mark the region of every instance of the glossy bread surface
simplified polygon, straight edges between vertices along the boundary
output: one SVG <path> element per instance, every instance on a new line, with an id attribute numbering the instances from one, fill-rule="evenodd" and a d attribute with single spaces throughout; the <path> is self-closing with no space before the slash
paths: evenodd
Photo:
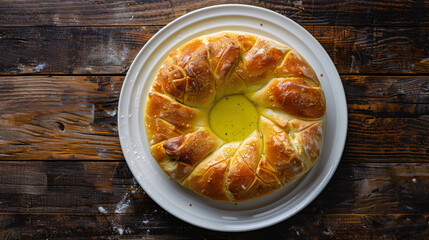
<path id="1" fill-rule="evenodd" d="M 326 103 L 324 94 L 316 74 L 306 60 L 295 50 L 267 38 L 243 32 L 221 32 L 192 40 L 170 53 L 155 78 L 147 99 L 145 114 L 145 125 L 152 154 L 165 173 L 177 182 L 203 196 L 213 200 L 233 202 L 246 201 L 269 194 L 291 183 L 310 169 L 321 154 L 324 132 Z M 225 142 L 210 129 L 208 114 L 212 106 L 222 97 L 236 94 L 241 94 L 249 99 L 259 111 L 258 128 L 243 140 L 232 142 Z"/>

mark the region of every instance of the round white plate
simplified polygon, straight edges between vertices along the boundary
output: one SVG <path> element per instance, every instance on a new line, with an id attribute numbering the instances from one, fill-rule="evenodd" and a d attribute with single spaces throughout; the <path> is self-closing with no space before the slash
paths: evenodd
<path id="1" fill-rule="evenodd" d="M 124 82 L 119 100 L 118 121 L 121 146 L 128 165 L 138 182 L 149 196 L 168 212 L 181 219 L 197 226 L 213 230 L 233 232 L 260 229 L 287 219 L 305 207 L 321 192 L 333 175 L 340 160 L 345 143 L 347 128 L 347 110 L 344 90 L 338 73 L 332 61 L 321 45 L 303 28 L 288 18 L 269 10 L 253 6 L 232 4 L 214 6 L 198 10 L 182 16 L 161 29 L 141 50 L 130 67 Z M 322 155 L 309 172 L 291 185 L 271 195 L 251 201 L 236 204 L 211 201 L 200 196 L 174 182 L 161 170 L 151 154 L 148 146 L 144 124 L 144 108 L 147 94 L 158 70 L 169 52 L 196 37 L 226 30 L 244 31 L 274 39 L 291 47 L 303 55 L 315 70 L 319 77 L 326 96 L 327 105 L 326 118 L 326 131 Z"/>

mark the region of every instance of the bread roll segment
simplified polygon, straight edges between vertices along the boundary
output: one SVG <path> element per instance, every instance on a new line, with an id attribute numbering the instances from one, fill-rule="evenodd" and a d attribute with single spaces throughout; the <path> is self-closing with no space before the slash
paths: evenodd
<path id="1" fill-rule="evenodd" d="M 248 189 L 252 187 L 253 180 L 255 179 L 255 172 L 261 156 L 262 150 L 262 136 L 255 130 L 249 137 L 244 140 L 234 156 L 231 160 L 229 171 L 227 178 L 227 188 L 234 198 L 236 198 L 242 193 L 248 191 Z"/>
<path id="2" fill-rule="evenodd" d="M 195 166 L 205 159 L 205 157 L 215 150 L 220 144 L 219 139 L 208 129 L 203 127 L 194 132 L 177 137 L 171 138 L 162 142 L 152 146 L 151 149 L 152 154 L 163 170 L 173 179 L 181 183 L 187 175 L 193 170 Z"/>
<path id="3" fill-rule="evenodd" d="M 281 110 L 287 114 L 301 118 L 308 119 L 314 119 L 324 117 L 326 108 L 323 90 L 319 87 L 313 87 L 309 85 L 300 77 L 293 77 L 289 78 L 275 78 L 269 81 L 268 85 L 256 92 L 251 98 L 256 104 L 272 108 Z"/>
<path id="4" fill-rule="evenodd" d="M 273 73 L 273 75 L 278 76 L 300 76 L 305 77 L 309 79 L 307 82 L 312 86 L 320 86 L 320 83 L 314 71 L 305 59 L 297 52 L 294 50 L 290 50 L 287 54 L 281 64 L 277 66 L 277 67 Z"/>
<path id="5" fill-rule="evenodd" d="M 242 79 L 244 79 L 249 87 L 259 87 L 265 83 L 270 77 L 272 73 L 281 60 L 284 56 L 290 49 L 275 42 L 264 38 L 259 37 L 256 41 L 253 47 L 247 52 L 243 54 L 242 59 L 238 64 L 235 71 Z"/>
<path id="6" fill-rule="evenodd" d="M 290 184 L 308 171 L 316 162 L 322 151 L 325 124 L 326 102 L 323 90 L 316 74 L 307 61 L 297 52 L 289 47 L 267 38 L 244 32 L 221 32 L 193 39 L 171 52 L 157 73 L 147 98 L 144 118 L 150 151 L 160 167 L 170 178 L 204 197 L 217 201 L 238 202 L 254 199 L 274 192 Z M 260 116 L 257 129 L 243 140 L 236 142 L 226 142 L 211 131 L 208 119 L 208 113 L 217 100 L 233 94 L 243 94 L 255 105 Z"/>
<path id="7" fill-rule="evenodd" d="M 229 75 L 234 66 L 239 59 L 240 55 L 240 48 L 238 44 L 234 41 L 230 35 L 226 33 L 220 34 L 207 36 L 204 41 L 207 46 L 208 57 L 209 65 L 211 66 L 211 70 L 215 78 L 215 83 L 217 94 L 217 98 L 223 95 L 226 87 Z"/>
<path id="8" fill-rule="evenodd" d="M 240 142 L 233 142 L 224 145 L 204 161 L 197 165 L 192 173 L 189 177 L 184 180 L 182 184 L 187 187 L 194 191 L 199 193 L 206 197 L 214 200 L 229 201 L 233 200 L 228 193 L 225 184 L 224 180 L 226 177 L 227 172 L 231 158 L 234 156 L 237 150 L 240 145 Z"/>

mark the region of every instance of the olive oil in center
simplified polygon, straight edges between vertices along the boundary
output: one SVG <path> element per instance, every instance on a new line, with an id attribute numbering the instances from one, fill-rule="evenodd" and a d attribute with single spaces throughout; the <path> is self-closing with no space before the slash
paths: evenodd
<path id="1" fill-rule="evenodd" d="M 248 136 L 257 128 L 258 112 L 253 104 L 243 95 L 231 95 L 222 98 L 213 106 L 209 113 L 209 123 L 214 133 L 227 142 L 240 141 L 244 140 Z"/>

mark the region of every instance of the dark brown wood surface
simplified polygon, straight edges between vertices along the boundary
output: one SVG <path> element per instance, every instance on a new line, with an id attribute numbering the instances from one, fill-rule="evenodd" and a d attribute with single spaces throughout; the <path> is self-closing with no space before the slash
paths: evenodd
<path id="1" fill-rule="evenodd" d="M 5 53 L 0 56 L 0 75 L 37 74 L 125 74 L 134 58 L 145 43 L 162 27 L 160 26 L 86 27 L 44 27 L 4 28 L 0 27 L 0 51 Z M 428 39 L 429 29 L 429 24 L 427 26 L 403 27 L 343 26 L 323 26 L 303 25 L 306 29 L 322 44 L 334 62 L 340 74 L 426 74 L 429 67 L 428 53 L 429 45 Z"/>
<path id="2" fill-rule="evenodd" d="M 115 1 L 45 1 L 24 0 L 20 1 L 0 1 L 0 239 L 270 239 L 429 239 L 429 47 L 429 1 L 354 1 L 336 0 L 314 1 L 255 1 L 251 0 L 227 1 L 204 0 L 200 1 Z M 125 162 L 118 139 L 117 114 L 119 95 L 126 72 L 137 53 L 152 36 L 166 24 L 190 11 L 220 3 L 242 3 L 268 8 L 293 19 L 310 32 L 324 46 L 340 73 L 346 94 L 349 119 L 347 141 L 340 164 L 332 180 L 318 197 L 298 214 L 276 225 L 252 232 L 230 233 L 210 231 L 187 224 L 160 208 L 138 185 Z"/>

